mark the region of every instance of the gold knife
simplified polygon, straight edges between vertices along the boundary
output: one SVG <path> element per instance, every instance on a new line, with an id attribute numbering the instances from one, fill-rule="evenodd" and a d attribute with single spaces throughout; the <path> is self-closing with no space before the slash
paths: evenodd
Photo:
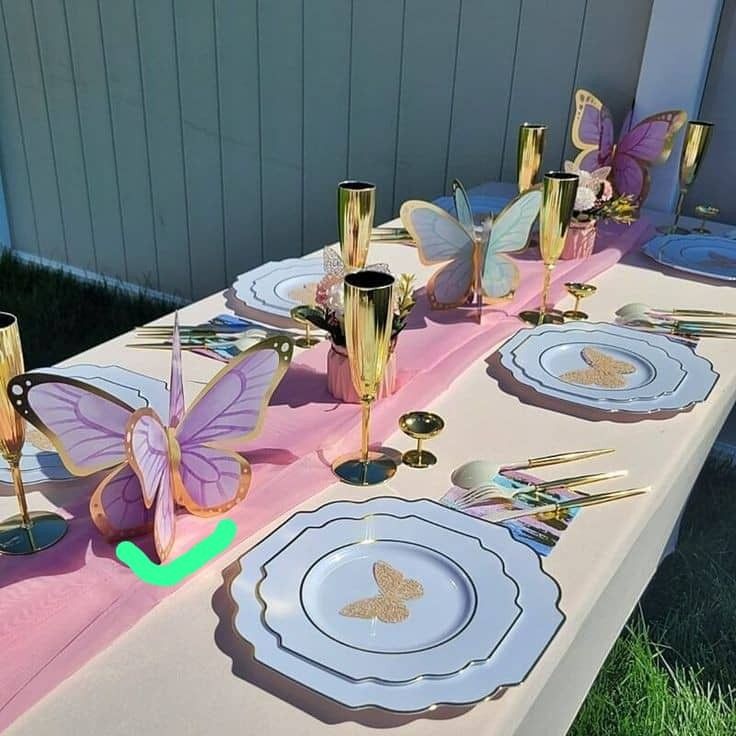
<path id="1" fill-rule="evenodd" d="M 506 511 L 492 517 L 484 517 L 486 521 L 498 523 L 528 516 L 534 516 L 542 514 L 558 513 L 567 509 L 598 505 L 643 494 L 651 490 L 650 486 L 632 488 L 589 495 L 577 498 L 532 508 Z"/>

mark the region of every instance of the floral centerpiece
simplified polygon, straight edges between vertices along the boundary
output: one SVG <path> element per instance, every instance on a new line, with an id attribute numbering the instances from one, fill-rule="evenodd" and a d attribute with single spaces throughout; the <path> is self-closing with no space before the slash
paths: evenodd
<path id="1" fill-rule="evenodd" d="M 591 172 L 575 168 L 573 162 L 565 161 L 565 171 L 577 175 L 579 180 L 572 220 L 569 227 L 566 243 L 561 258 L 565 259 L 584 258 L 592 254 L 594 248 L 597 231 L 597 224 L 602 221 L 610 221 L 619 223 L 630 224 L 636 217 L 638 205 L 634 196 L 616 194 L 609 179 L 612 167 L 602 167 Z"/>
<path id="2" fill-rule="evenodd" d="M 346 346 L 344 323 L 343 288 L 344 271 L 340 272 L 329 272 L 318 285 L 315 298 L 315 306 L 303 315 L 316 327 L 328 333 L 331 341 L 331 346 L 327 360 L 327 380 L 329 392 L 336 398 L 348 403 L 359 403 L 359 399 L 352 384 Z M 414 293 L 415 276 L 411 274 L 403 274 L 396 280 L 395 299 L 391 343 L 391 354 L 385 370 L 382 385 L 379 391 L 379 397 L 391 395 L 395 389 L 397 371 L 396 366 L 395 346 L 399 333 L 405 328 L 408 317 L 415 304 Z M 387 270 L 385 266 L 375 266 L 376 269 Z"/>

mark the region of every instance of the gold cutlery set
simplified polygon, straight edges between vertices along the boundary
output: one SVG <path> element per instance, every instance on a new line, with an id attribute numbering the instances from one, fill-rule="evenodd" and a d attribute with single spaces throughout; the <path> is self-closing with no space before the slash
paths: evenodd
<path id="1" fill-rule="evenodd" d="M 529 508 L 513 509 L 500 508 L 498 512 L 486 517 L 488 521 L 500 522 L 528 516 L 559 514 L 569 509 L 602 504 L 642 494 L 650 490 L 649 486 L 622 489 L 593 494 L 584 494 L 580 489 L 589 485 L 627 476 L 627 471 L 621 470 L 557 478 L 553 480 L 522 484 L 513 490 L 493 482 L 494 477 L 514 471 L 527 470 L 589 459 L 614 452 L 611 448 L 564 453 L 528 459 L 527 461 L 507 464 L 499 464 L 491 460 L 478 460 L 465 463 L 454 471 L 451 478 L 453 484 L 466 492 L 452 498 L 450 505 L 462 512 L 480 506 L 502 504 L 506 505 L 517 497 L 521 499 L 547 500 L 539 496 L 546 491 L 561 489 L 581 494 L 579 498 L 549 502 Z"/>
<path id="2" fill-rule="evenodd" d="M 215 349 L 219 347 L 230 345 L 242 351 L 259 341 L 278 334 L 278 330 L 274 330 L 263 327 L 254 326 L 246 328 L 223 325 L 186 325 L 180 326 L 179 330 L 181 349 L 187 351 L 206 349 Z M 173 331 L 173 325 L 145 325 L 137 327 L 135 337 L 143 340 L 143 342 L 127 343 L 126 347 L 141 349 L 159 349 L 170 350 Z"/>
<path id="3" fill-rule="evenodd" d="M 690 340 L 696 340 L 701 337 L 736 338 L 736 313 L 697 309 L 666 309 L 654 308 L 642 303 L 629 303 L 616 310 L 616 319 L 619 324 L 646 331 L 662 333 Z"/>

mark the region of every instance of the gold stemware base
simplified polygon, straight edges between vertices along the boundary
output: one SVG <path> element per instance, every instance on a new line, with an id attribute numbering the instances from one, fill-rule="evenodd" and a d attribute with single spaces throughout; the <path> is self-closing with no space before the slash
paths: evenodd
<path id="1" fill-rule="evenodd" d="M 663 225 L 656 228 L 659 233 L 668 235 L 672 235 L 676 234 L 680 235 L 689 234 L 690 230 L 677 226 L 677 227 L 671 225 L 665 226 Z"/>
<path id="2" fill-rule="evenodd" d="M 350 455 L 341 457 L 334 461 L 332 467 L 333 473 L 342 481 L 348 484 L 358 486 L 369 486 L 381 484 L 395 475 L 397 468 L 396 462 L 385 454 L 377 452 L 368 452 L 368 460 L 363 460 L 361 456 Z"/>
<path id="3" fill-rule="evenodd" d="M 320 339 L 310 336 L 308 339 L 306 336 L 302 336 L 295 339 L 294 342 L 295 345 L 300 348 L 307 348 L 312 347 L 316 345 L 320 342 Z"/>
<path id="4" fill-rule="evenodd" d="M 432 453 L 426 450 L 411 449 L 402 454 L 402 463 L 413 468 L 421 469 L 431 467 L 437 463 L 437 457 Z"/>
<path id="5" fill-rule="evenodd" d="M 521 320 L 528 324 L 535 326 L 542 324 L 564 324 L 564 319 L 563 314 L 558 310 L 548 310 L 543 313 L 539 310 L 524 310 L 517 315 Z"/>
<path id="6" fill-rule="evenodd" d="M 711 232 L 709 229 L 703 226 L 699 226 L 692 229 L 690 232 L 700 234 L 710 234 Z"/>
<path id="7" fill-rule="evenodd" d="M 581 320 L 586 320 L 590 317 L 588 314 L 579 310 L 570 310 L 564 312 L 563 315 L 565 319 L 574 321 Z"/>
<path id="8" fill-rule="evenodd" d="M 54 545 L 65 535 L 68 529 L 68 522 L 60 516 L 52 512 L 38 511 L 29 514 L 32 523 L 30 527 L 24 527 L 22 523 L 22 516 L 18 514 L 0 522 L 0 554 L 11 555 L 26 555 L 35 553 Z"/>

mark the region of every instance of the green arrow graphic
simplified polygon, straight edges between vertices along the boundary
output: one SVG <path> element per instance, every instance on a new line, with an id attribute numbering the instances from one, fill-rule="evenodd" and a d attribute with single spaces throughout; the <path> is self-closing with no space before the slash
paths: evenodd
<path id="1" fill-rule="evenodd" d="M 140 579 L 149 584 L 160 586 L 173 586 L 195 572 L 226 549 L 234 539 L 237 531 L 237 525 L 230 519 L 222 519 L 211 534 L 198 542 L 189 550 L 172 561 L 162 565 L 153 563 L 137 545 L 129 541 L 123 541 L 116 546 L 116 553 L 118 559 L 130 568 Z"/>

